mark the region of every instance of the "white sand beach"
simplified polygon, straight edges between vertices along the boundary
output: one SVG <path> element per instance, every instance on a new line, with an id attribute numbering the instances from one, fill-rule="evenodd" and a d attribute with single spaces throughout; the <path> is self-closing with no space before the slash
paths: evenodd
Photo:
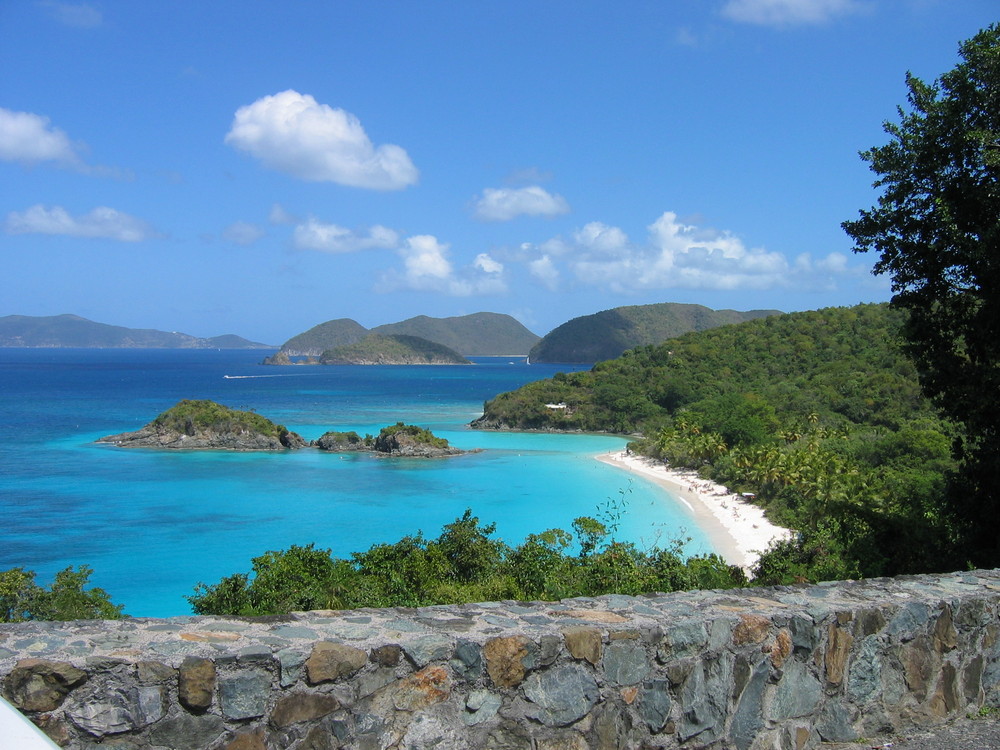
<path id="1" fill-rule="evenodd" d="M 622 451 L 614 451 L 595 457 L 600 461 L 642 476 L 655 482 L 685 503 L 693 511 L 697 523 L 707 534 L 714 550 L 730 564 L 738 565 L 749 573 L 759 556 L 773 541 L 790 537 L 794 532 L 773 524 L 765 518 L 763 510 L 722 486 L 701 478 L 694 471 L 673 469 L 656 460 Z"/>

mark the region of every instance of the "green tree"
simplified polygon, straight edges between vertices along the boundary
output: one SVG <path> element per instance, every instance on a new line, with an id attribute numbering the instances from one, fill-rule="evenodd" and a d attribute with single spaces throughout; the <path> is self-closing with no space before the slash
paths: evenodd
<path id="1" fill-rule="evenodd" d="M 1000 565 L 1000 529 L 994 524 L 979 521 L 1000 512 L 1000 226 L 1000 26 L 992 25 L 960 45 L 961 63 L 932 84 L 907 75 L 909 110 L 899 109 L 899 122 L 884 124 L 891 141 L 861 154 L 878 177 L 874 185 L 882 191 L 876 206 L 843 225 L 856 244 L 855 252 L 877 251 L 880 255 L 874 270 L 891 276 L 894 304 L 907 309 L 909 317 L 905 330 L 909 351 L 917 365 L 924 390 L 945 413 L 965 426 L 965 438 L 956 442 L 956 453 L 964 462 L 961 484 L 953 485 L 948 509 L 959 549 L 969 562 L 979 565 Z"/>
<path id="2" fill-rule="evenodd" d="M 29 620 L 49 620 L 62 621 L 82 619 L 121 619 L 123 605 L 115 605 L 106 591 L 98 587 L 86 588 L 93 570 L 84 564 L 75 569 L 71 566 L 56 573 L 50 588 L 39 586 L 35 581 L 35 572 L 18 567 L 0 572 L 0 622 L 17 622 Z"/>

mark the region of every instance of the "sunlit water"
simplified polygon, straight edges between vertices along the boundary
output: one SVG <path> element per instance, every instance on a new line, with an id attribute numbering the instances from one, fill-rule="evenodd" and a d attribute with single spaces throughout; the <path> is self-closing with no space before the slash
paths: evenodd
<path id="1" fill-rule="evenodd" d="M 87 564 L 95 570 L 92 583 L 106 588 L 131 616 L 166 616 L 191 613 L 185 598 L 200 580 L 210 584 L 231 573 L 250 570 L 250 559 L 264 551 L 313 542 L 341 557 L 421 530 L 430 538 L 469 508 L 484 522 L 497 522 L 497 535 L 513 545 L 546 528 L 569 528 L 574 517 L 620 515 L 618 537 L 648 546 L 690 536 L 689 553 L 711 549 L 686 508 L 654 485 L 596 461 L 594 455 L 625 446 L 622 437 L 474 431 L 465 426 L 481 413 L 485 398 L 575 366 L 525 365 L 521 360 L 481 358 L 475 366 L 391 367 L 264 367 L 261 352 L 236 351 L 0 349 L 0 423 L 7 442 L 0 454 L 0 571 L 18 565 L 36 571 L 42 584 L 67 565 Z M 182 398 L 212 399 L 237 409 L 251 408 L 312 440 L 331 428 L 376 434 L 381 427 L 399 421 L 425 426 L 457 446 L 482 452 L 443 460 L 391 459 L 303 450 L 279 454 L 132 450 L 93 444 L 100 436 L 138 428 Z"/>

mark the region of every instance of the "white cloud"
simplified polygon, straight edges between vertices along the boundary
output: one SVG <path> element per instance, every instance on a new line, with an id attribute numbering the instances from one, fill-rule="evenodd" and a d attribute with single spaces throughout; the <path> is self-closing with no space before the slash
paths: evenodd
<path id="1" fill-rule="evenodd" d="M 570 212 L 569 204 L 562 196 L 550 193 L 539 186 L 530 186 L 522 188 L 486 188 L 476 202 L 474 208 L 474 217 L 484 221 L 507 221 L 522 215 L 531 216 L 554 216 Z"/>
<path id="2" fill-rule="evenodd" d="M 857 270 L 848 266 L 846 256 L 836 252 L 815 260 L 805 253 L 791 262 L 781 253 L 746 246 L 740 238 L 730 233 L 683 223 L 673 212 L 665 212 L 648 227 L 648 239 L 643 243 L 634 243 L 621 228 L 593 221 L 573 234 L 571 241 L 556 238 L 540 245 L 522 245 L 522 252 L 538 255 L 525 261 L 530 274 L 550 289 L 555 289 L 562 279 L 561 265 L 579 282 L 619 293 L 676 288 L 720 290 L 786 288 L 829 288 L 838 278 L 855 274 Z M 558 255 L 548 249 L 558 249 Z"/>
<path id="3" fill-rule="evenodd" d="M 597 236 L 597 253 L 585 244 L 584 251 L 572 264 L 579 279 L 587 283 L 606 285 L 617 291 L 679 287 L 709 289 L 766 288 L 784 283 L 789 267 L 784 256 L 757 248 L 747 248 L 740 239 L 729 233 L 703 229 L 678 222 L 676 213 L 666 212 L 648 227 L 651 240 L 645 248 L 619 242 L 624 233 L 604 226 Z M 612 236 L 616 238 L 613 254 L 609 253 L 601 239 Z"/>
<path id="4" fill-rule="evenodd" d="M 503 264 L 495 260 L 488 253 L 480 253 L 475 257 L 473 264 L 474 267 L 488 274 L 498 274 L 503 272 L 504 268 Z"/>
<path id="5" fill-rule="evenodd" d="M 574 238 L 577 243 L 588 250 L 604 254 L 616 254 L 628 248 L 629 244 L 628 236 L 619 228 L 609 226 L 600 222 L 590 222 L 575 233 Z"/>
<path id="6" fill-rule="evenodd" d="M 559 284 L 560 274 L 549 254 L 528 262 L 529 273 L 543 285 L 551 291 L 555 291 Z"/>
<path id="7" fill-rule="evenodd" d="M 103 16 L 100 10 L 87 3 L 74 3 L 56 2 L 52 0 L 43 0 L 40 5 L 46 8 L 53 19 L 65 25 L 78 28 L 95 28 L 103 24 Z"/>
<path id="8" fill-rule="evenodd" d="M 140 219 L 108 207 L 97 207 L 87 214 L 79 217 L 72 217 L 64 208 L 57 206 L 50 208 L 40 205 L 35 205 L 20 213 L 10 211 L 6 220 L 5 231 L 10 234 L 37 234 L 60 235 L 87 238 L 101 238 L 127 242 L 138 242 L 158 236 L 147 223 Z"/>
<path id="9" fill-rule="evenodd" d="M 0 108 L 0 160 L 18 162 L 28 166 L 44 162 L 53 162 L 59 165 L 80 168 L 82 164 L 78 153 L 78 149 L 61 129 L 51 126 L 49 118 L 28 112 L 19 112 Z"/>
<path id="10" fill-rule="evenodd" d="M 385 273 L 379 286 L 379 291 L 389 291 L 401 288 L 442 293 L 453 296 L 463 296 L 498 294 L 507 290 L 502 276 L 503 266 L 485 253 L 477 255 L 472 265 L 460 271 L 456 270 L 449 257 L 450 246 L 431 235 L 415 235 L 407 238 L 397 251 L 403 260 L 403 273 L 392 271 Z"/>
<path id="11" fill-rule="evenodd" d="M 311 216 L 306 222 L 297 225 L 293 232 L 293 243 L 295 247 L 333 253 L 349 253 L 372 248 L 390 249 L 397 246 L 399 239 L 397 232 L 379 225 L 371 226 L 366 233 L 359 233 L 332 223 L 323 223 Z"/>
<path id="12" fill-rule="evenodd" d="M 419 173 L 404 149 L 396 145 L 387 144 L 376 147 L 370 140 L 360 122 L 353 114 L 318 103 L 312 96 L 288 90 L 258 100 L 237 110 L 232 126 L 225 138 L 226 143 L 257 158 L 267 167 L 307 181 L 327 181 L 349 186 L 381 190 L 400 189 L 416 183 Z"/>
<path id="13" fill-rule="evenodd" d="M 261 238 L 266 234 L 264 230 L 258 226 L 252 223 L 241 221 L 236 221 L 224 230 L 222 235 L 224 239 L 232 243 L 244 246 L 249 246 Z"/>
<path id="14" fill-rule="evenodd" d="M 864 6 L 857 0 L 727 0 L 721 10 L 722 15 L 737 22 L 779 27 L 797 25 L 826 23 L 834 18 L 859 11 Z"/>
<path id="15" fill-rule="evenodd" d="M 419 235 L 408 238 L 400 252 L 404 261 L 405 277 L 410 287 L 416 289 L 431 289 L 440 288 L 442 282 L 447 282 L 453 274 L 453 268 L 447 257 L 449 246 L 441 243 L 432 235 Z"/>

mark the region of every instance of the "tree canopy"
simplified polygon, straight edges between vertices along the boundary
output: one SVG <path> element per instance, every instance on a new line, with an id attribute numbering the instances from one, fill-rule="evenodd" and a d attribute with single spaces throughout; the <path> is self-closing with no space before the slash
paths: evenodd
<path id="1" fill-rule="evenodd" d="M 908 109 L 899 108 L 899 121 L 884 124 L 890 142 L 863 152 L 862 157 L 878 177 L 874 186 L 882 190 L 876 205 L 843 225 L 856 244 L 855 252 L 879 252 L 874 272 L 891 276 L 894 304 L 908 311 L 904 334 L 926 394 L 950 417 L 965 425 L 965 438 L 956 443 L 956 455 L 964 461 L 960 481 L 954 484 L 949 505 L 958 541 L 967 551 L 969 563 L 991 565 L 1000 563 L 1000 537 L 995 525 L 980 522 L 1000 510 L 1000 298 L 1000 27 L 994 24 L 960 45 L 961 63 L 931 84 L 907 75 Z"/>

